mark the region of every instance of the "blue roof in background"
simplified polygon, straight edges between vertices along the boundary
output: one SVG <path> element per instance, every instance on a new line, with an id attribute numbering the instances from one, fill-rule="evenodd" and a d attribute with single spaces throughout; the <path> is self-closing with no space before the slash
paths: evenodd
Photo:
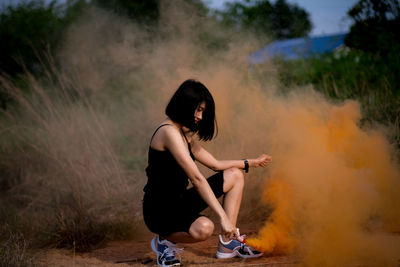
<path id="1" fill-rule="evenodd" d="M 284 60 L 287 60 L 303 58 L 307 58 L 314 55 L 318 55 L 331 52 L 340 46 L 344 44 L 344 39 L 347 34 L 343 32 L 342 34 L 338 34 L 321 36 L 301 38 L 283 40 L 275 41 L 271 43 L 263 48 L 253 53 L 249 57 L 251 64 L 255 64 L 262 63 L 267 60 L 277 56 L 282 56 Z"/>

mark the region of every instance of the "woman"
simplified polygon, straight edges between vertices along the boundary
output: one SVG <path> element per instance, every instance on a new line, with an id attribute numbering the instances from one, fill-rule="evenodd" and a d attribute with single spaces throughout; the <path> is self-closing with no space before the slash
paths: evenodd
<path id="1" fill-rule="evenodd" d="M 236 222 L 241 201 L 244 183 L 244 179 L 241 169 L 248 170 L 249 167 L 264 167 L 271 161 L 271 157 L 264 154 L 255 159 L 235 160 L 217 160 L 194 139 L 196 133 L 199 140 L 208 141 L 212 139 L 216 131 L 215 108 L 214 100 L 206 87 L 200 82 L 193 80 L 188 80 L 182 83 L 171 99 L 166 108 L 167 117 L 158 127 L 151 138 L 146 172 L 148 181 L 144 189 L 143 212 L 145 223 L 150 230 L 158 235 L 151 242 L 151 247 L 157 255 L 157 264 L 163 266 L 181 265 L 175 254 L 178 250 L 175 244 L 180 242 L 187 243 L 203 241 L 212 235 L 214 228 L 214 223 L 208 218 L 199 213 L 209 206 L 217 215 L 222 231 L 216 256 L 220 258 L 229 258 L 237 256 L 245 258 L 261 256 L 263 254 L 246 245 L 236 226 Z M 203 176 L 196 165 L 195 160 L 213 170 L 218 172 L 207 179 Z M 223 205 L 216 199 L 224 195 Z M 194 187 L 187 189 L 189 179 Z"/>

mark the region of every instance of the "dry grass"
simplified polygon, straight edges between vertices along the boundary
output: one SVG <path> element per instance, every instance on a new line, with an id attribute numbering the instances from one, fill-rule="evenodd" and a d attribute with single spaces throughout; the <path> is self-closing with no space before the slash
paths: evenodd
<path id="1" fill-rule="evenodd" d="M 28 251 L 28 244 L 23 234 L 17 232 L 13 232 L 7 225 L 3 225 L 1 229 L 0 235 L 3 241 L 0 244 L 0 266 L 7 267 L 28 267 L 35 266 L 35 258 L 33 254 Z"/>
<path id="2" fill-rule="evenodd" d="M 138 178 L 140 174 L 137 170 L 129 170 L 121 165 L 119 156 L 112 144 L 116 125 L 111 118 L 93 106 L 82 88 L 64 73 L 58 70 L 51 61 L 46 77 L 40 81 L 31 75 L 26 76 L 26 82 L 29 86 L 29 93 L 25 93 L 5 76 L 0 78 L 1 85 L 15 101 L 16 105 L 2 114 L 1 127 L 1 169 L 4 174 L 2 178 L 2 191 L 6 193 L 2 199 L 3 203 L 8 205 L 7 209 L 14 209 L 15 213 L 3 218 L 1 223 L 7 223 L 11 217 L 18 217 L 17 221 L 31 222 L 33 228 L 27 231 L 38 232 L 44 242 L 58 246 L 74 247 L 78 251 L 83 251 L 112 237 L 125 237 L 133 234 L 135 222 L 140 220 L 140 196 L 138 188 L 142 186 Z"/>

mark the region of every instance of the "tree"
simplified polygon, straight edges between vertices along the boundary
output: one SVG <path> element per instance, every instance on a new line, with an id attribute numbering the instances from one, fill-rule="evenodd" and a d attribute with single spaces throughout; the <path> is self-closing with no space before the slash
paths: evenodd
<path id="1" fill-rule="evenodd" d="M 354 22 L 350 29 L 350 31 L 345 40 L 345 44 L 350 47 L 364 51 L 378 54 L 386 56 L 392 53 L 398 53 L 400 50 L 400 36 L 397 31 L 400 27 L 400 3 L 396 0 L 359 0 L 347 13 Z"/>
<path id="2" fill-rule="evenodd" d="M 93 3 L 101 7 L 112 11 L 120 15 L 124 15 L 136 21 L 149 23 L 157 21 L 159 17 L 159 0 L 144 0 L 146 1 L 140 0 L 93 0 Z"/>
<path id="3" fill-rule="evenodd" d="M 16 6 L 8 6 L 0 15 L 0 50 L 0 70 L 10 75 L 14 75 L 23 71 L 23 67 L 21 63 L 30 71 L 34 73 L 38 71 L 40 67 L 38 64 L 37 53 L 45 49 L 48 44 L 54 44 L 58 38 L 60 30 L 62 24 L 55 1 L 51 2 L 48 6 L 41 1 L 32 1 L 30 2 L 23 2 Z"/>
<path id="4" fill-rule="evenodd" d="M 287 3 L 286 0 L 278 0 L 274 3 L 272 3 L 268 0 L 246 0 L 242 2 L 227 3 L 225 11 L 219 12 L 219 14 L 225 24 L 235 26 L 242 29 L 255 31 L 257 33 L 263 33 L 278 39 L 292 38 L 305 36 L 310 32 L 312 25 L 307 12 L 303 9 L 294 4 Z"/>

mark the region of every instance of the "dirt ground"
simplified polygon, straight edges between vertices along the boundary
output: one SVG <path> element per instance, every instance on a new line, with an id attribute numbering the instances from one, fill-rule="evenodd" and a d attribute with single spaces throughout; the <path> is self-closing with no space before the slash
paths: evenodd
<path id="1" fill-rule="evenodd" d="M 38 260 L 40 266 L 59 266 L 63 267 L 78 266 L 96 266 L 123 267 L 138 266 L 142 267 L 149 266 L 157 266 L 155 254 L 151 251 L 150 240 L 154 235 L 149 232 L 143 234 L 135 240 L 112 242 L 108 243 L 105 247 L 94 250 L 88 253 L 80 254 L 74 253 L 70 250 L 51 249 L 42 253 Z M 231 266 L 234 264 L 236 266 L 272 266 L 287 267 L 298 266 L 296 260 L 289 257 L 272 257 L 264 256 L 254 259 L 243 259 L 237 258 L 220 260 L 215 257 L 218 241 L 218 235 L 214 234 L 211 238 L 205 241 L 193 244 L 178 244 L 178 247 L 183 248 L 184 252 L 181 257 L 182 266 Z M 254 231 L 241 231 L 248 233 Z"/>

